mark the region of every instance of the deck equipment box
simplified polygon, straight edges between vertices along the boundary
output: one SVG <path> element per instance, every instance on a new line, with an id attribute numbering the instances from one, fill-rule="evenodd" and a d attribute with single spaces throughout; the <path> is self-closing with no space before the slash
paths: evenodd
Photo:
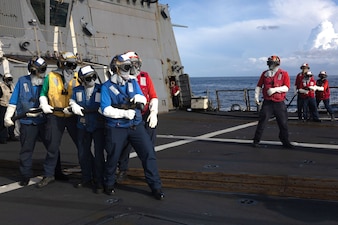
<path id="1" fill-rule="evenodd" d="M 207 109 L 208 107 L 208 100 L 207 96 L 200 96 L 198 97 L 191 97 L 191 109 Z"/>

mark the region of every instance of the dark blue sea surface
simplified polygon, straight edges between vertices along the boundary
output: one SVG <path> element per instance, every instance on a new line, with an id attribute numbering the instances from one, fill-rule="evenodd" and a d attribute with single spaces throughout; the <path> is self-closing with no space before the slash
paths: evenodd
<path id="1" fill-rule="evenodd" d="M 192 77 L 190 78 L 192 93 L 193 91 L 193 95 L 199 96 L 200 95 L 205 95 L 206 91 L 213 92 L 216 90 L 227 90 L 250 89 L 255 89 L 258 79 L 257 77 L 251 77 L 253 76 L 249 77 Z"/>
<path id="2" fill-rule="evenodd" d="M 250 110 L 255 110 L 256 105 L 254 99 L 254 90 L 257 84 L 259 77 L 251 76 L 241 76 L 239 77 L 190 77 L 190 80 L 192 95 L 196 97 L 202 96 L 206 96 L 210 101 L 213 108 L 217 108 L 228 111 L 235 104 L 240 105 L 242 110 L 246 110 L 248 103 L 252 109 Z M 287 95 L 286 105 L 291 102 L 290 107 L 291 111 L 295 109 L 296 99 L 290 102 L 294 95 L 294 89 L 295 77 L 290 77 L 290 89 Z M 338 104 L 338 88 L 331 88 L 331 104 Z M 327 78 L 331 87 L 338 87 L 338 75 L 332 75 Z M 248 89 L 249 97 L 249 103 L 244 99 L 244 89 Z M 216 96 L 216 91 L 220 91 L 218 97 L 218 102 Z M 225 92 L 219 90 L 221 90 L 228 90 Z M 259 96 L 262 97 L 262 94 Z"/>

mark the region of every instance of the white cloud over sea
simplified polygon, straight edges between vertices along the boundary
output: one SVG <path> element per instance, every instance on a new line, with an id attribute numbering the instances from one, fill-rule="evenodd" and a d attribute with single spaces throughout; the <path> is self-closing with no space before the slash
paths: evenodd
<path id="1" fill-rule="evenodd" d="M 278 55 L 282 59 L 281 67 L 287 70 L 292 77 L 299 72 L 300 65 L 305 62 L 309 63 L 313 73 L 318 74 L 320 70 L 326 70 L 329 74 L 338 75 L 338 0 L 259 0 L 255 1 L 249 0 L 159 0 L 163 4 L 168 4 L 172 23 L 187 26 L 189 28 L 174 27 L 174 31 L 185 73 L 193 77 L 202 76 L 259 76 L 262 70 L 266 69 L 266 58 L 271 55 Z"/>

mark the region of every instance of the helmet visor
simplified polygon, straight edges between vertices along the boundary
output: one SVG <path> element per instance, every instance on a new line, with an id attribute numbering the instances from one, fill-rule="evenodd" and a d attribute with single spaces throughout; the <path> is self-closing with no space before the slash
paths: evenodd
<path id="1" fill-rule="evenodd" d="M 94 72 L 94 74 L 84 77 L 84 80 L 87 82 L 89 82 L 93 80 L 95 81 L 97 78 L 97 76 Z"/>
<path id="2" fill-rule="evenodd" d="M 271 66 L 275 64 L 275 62 L 271 60 L 268 60 L 267 63 L 268 66 Z"/>
<path id="3" fill-rule="evenodd" d="M 65 65 L 65 67 L 73 70 L 76 69 L 77 65 L 77 63 L 75 62 L 66 62 Z"/>
<path id="4" fill-rule="evenodd" d="M 130 64 L 122 64 L 124 65 L 119 65 L 119 69 L 120 69 L 125 72 L 128 72 L 132 67 L 132 65 Z"/>
<path id="5" fill-rule="evenodd" d="M 46 72 L 47 68 L 46 66 L 43 66 L 39 67 L 31 67 L 31 73 L 32 75 L 43 74 Z"/>

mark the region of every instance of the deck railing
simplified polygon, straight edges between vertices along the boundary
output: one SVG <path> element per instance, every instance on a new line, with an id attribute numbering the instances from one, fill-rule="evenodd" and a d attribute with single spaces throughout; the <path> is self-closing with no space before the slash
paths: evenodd
<path id="1" fill-rule="evenodd" d="M 258 111 L 257 105 L 256 105 L 254 96 L 255 90 L 253 89 L 241 89 L 239 90 L 216 90 L 214 94 L 208 91 L 208 98 L 210 102 L 209 105 L 212 110 L 221 111 Z M 330 104 L 334 111 L 338 111 L 338 86 L 334 86 L 329 88 L 331 93 L 330 98 Z M 288 107 L 288 111 L 295 112 L 297 108 L 297 97 L 294 97 L 293 91 L 288 91 L 287 96 L 286 103 Z M 322 102 L 320 102 L 318 109 L 321 111 L 326 111 Z M 259 95 L 262 97 L 262 94 Z"/>

